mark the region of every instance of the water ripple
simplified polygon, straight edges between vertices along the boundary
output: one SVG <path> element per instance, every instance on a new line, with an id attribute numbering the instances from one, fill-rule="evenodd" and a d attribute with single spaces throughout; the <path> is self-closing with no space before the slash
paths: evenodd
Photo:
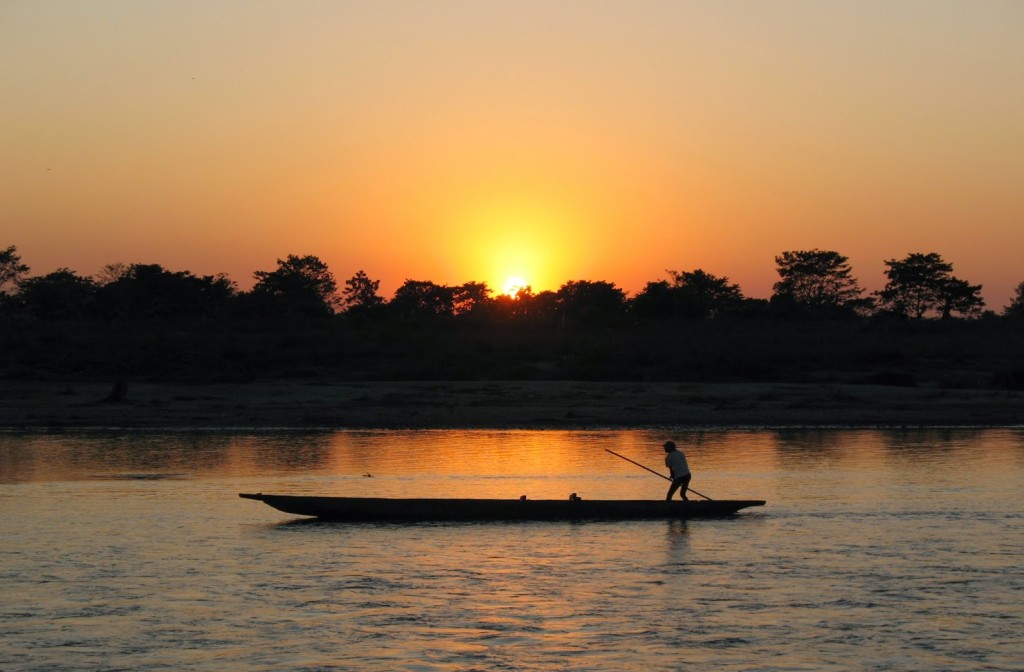
<path id="1" fill-rule="evenodd" d="M 956 431 L 949 441 L 930 433 L 866 431 L 809 433 L 790 430 L 784 435 L 755 431 L 690 436 L 704 492 L 756 493 L 770 500 L 767 508 L 726 521 L 560 524 L 352 525 L 296 523 L 257 503 L 237 500 L 238 491 L 433 493 L 439 490 L 489 496 L 506 488 L 563 495 L 587 481 L 616 496 L 650 496 L 650 476 L 594 461 L 603 446 L 635 455 L 659 438 L 649 433 L 368 433 L 226 437 L 165 436 L 128 442 L 71 435 L 1 447 L 0 524 L 0 668 L 7 672 L 46 670 L 594 670 L 675 670 L 1020 669 L 1024 589 L 1019 488 L 1024 472 L 1021 432 Z M 395 454 L 416 455 L 416 470 L 399 476 Z M 58 478 L 36 478 L 43 455 Z M 498 464 L 504 477 L 489 478 Z"/>

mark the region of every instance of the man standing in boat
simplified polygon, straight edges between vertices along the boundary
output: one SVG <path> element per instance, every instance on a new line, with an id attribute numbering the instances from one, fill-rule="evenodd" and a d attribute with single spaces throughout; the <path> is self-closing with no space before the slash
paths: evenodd
<path id="1" fill-rule="evenodd" d="M 665 500 L 670 501 L 678 488 L 684 501 L 688 501 L 687 492 L 689 484 L 691 480 L 691 473 L 685 455 L 679 450 L 678 450 L 674 441 L 669 440 L 664 443 L 663 446 L 666 453 L 665 464 L 669 469 L 672 481 Z"/>

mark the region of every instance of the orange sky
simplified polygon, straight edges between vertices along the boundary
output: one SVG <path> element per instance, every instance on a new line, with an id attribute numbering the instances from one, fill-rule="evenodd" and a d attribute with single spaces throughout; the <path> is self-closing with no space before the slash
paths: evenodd
<path id="1" fill-rule="evenodd" d="M 1024 4 L 1001 0 L 880 2 L 758 1 L 511 2 L 447 1 L 172 2 L 8 0 L 0 5 L 0 247 L 15 245 L 35 276 L 65 267 L 90 275 L 109 262 L 152 263 L 200 274 L 227 273 L 243 287 L 288 254 L 317 254 L 341 281 L 364 268 L 387 297 L 407 278 L 453 284 L 480 280 L 499 288 L 510 275 L 524 277 L 536 290 L 555 289 L 569 279 L 609 280 L 631 293 L 672 270 L 703 269 L 738 282 L 746 295 L 767 297 L 776 278 L 774 256 L 783 250 L 823 248 L 849 255 L 855 274 L 869 290 L 884 285 L 883 261 L 913 252 L 940 252 L 962 278 L 984 285 L 990 308 L 1000 310 L 1024 275 L 1024 14 Z"/>

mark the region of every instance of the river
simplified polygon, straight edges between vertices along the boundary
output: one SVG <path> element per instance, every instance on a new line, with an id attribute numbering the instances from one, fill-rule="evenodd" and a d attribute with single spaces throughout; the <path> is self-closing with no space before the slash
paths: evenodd
<path id="1" fill-rule="evenodd" d="M 0 433 L 0 670 L 678 670 L 1019 670 L 1024 668 L 1024 497 L 1024 429 L 891 429 L 661 431 L 550 431 L 122 432 Z M 663 498 L 667 482 L 604 451 L 608 448 L 660 471 L 667 437 L 684 449 L 695 474 L 691 487 L 710 498 L 767 499 L 767 505 L 724 520 L 492 524 L 309 524 L 237 495 L 246 492 L 352 495 L 566 498 Z"/>

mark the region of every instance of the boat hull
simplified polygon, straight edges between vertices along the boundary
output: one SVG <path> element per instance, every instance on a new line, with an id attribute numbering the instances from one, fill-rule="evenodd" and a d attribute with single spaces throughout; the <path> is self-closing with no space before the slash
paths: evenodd
<path id="1" fill-rule="evenodd" d="M 552 500 L 456 499 L 425 498 L 409 499 L 336 497 L 239 493 L 240 497 L 260 501 L 285 513 L 336 521 L 391 521 L 406 522 L 429 521 L 534 521 L 557 520 L 626 520 L 712 518 L 730 516 L 745 508 L 765 505 L 764 500 Z"/>

